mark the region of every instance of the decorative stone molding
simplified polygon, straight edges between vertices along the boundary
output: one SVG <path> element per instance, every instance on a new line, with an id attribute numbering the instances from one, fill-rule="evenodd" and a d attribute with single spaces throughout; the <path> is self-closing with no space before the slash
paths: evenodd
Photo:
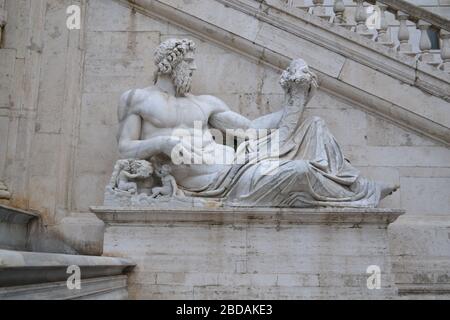
<path id="1" fill-rule="evenodd" d="M 89 208 L 100 219 L 108 225 L 123 224 L 148 224 L 159 223 L 168 221 L 173 222 L 187 222 L 207 224 L 221 224 L 226 225 L 238 223 L 250 223 L 276 225 L 283 224 L 328 224 L 347 225 L 351 226 L 364 224 L 377 225 L 382 225 L 386 227 L 404 213 L 404 210 L 398 209 L 385 209 L 377 208 L 373 209 L 337 208 L 305 209 L 273 208 L 215 208 L 211 209 L 198 207 L 190 209 L 186 208 L 173 209 L 167 208 L 158 209 L 153 207 L 143 208 L 122 208 L 103 206 L 93 206 Z"/>
<path id="2" fill-rule="evenodd" d="M 62 281 L 67 280 L 67 267 L 73 265 L 80 266 L 82 273 L 82 279 L 94 278 L 100 275 L 105 276 L 109 276 L 120 275 L 128 271 L 136 265 L 130 259 L 107 257 L 101 257 L 70 255 L 47 253 L 25 252 L 4 250 L 0 250 L 0 287 L 41 283 Z M 25 279 L 24 273 L 28 274 Z"/>

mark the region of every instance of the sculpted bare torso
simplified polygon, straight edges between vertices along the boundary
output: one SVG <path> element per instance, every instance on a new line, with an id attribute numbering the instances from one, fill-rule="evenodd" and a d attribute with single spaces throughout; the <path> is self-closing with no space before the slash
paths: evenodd
<path id="1" fill-rule="evenodd" d="M 224 154 L 228 157 L 234 158 L 234 149 L 224 145 L 216 143 L 208 129 L 210 118 L 217 114 L 230 112 L 228 107 L 221 101 L 215 97 L 206 95 L 198 96 L 188 94 L 184 97 L 175 97 L 168 94 L 155 87 L 127 91 L 122 97 L 119 109 L 119 115 L 121 126 L 119 136 L 119 147 L 123 156 L 144 159 L 162 154 L 169 156 L 172 149 L 178 141 L 179 133 L 188 134 L 197 141 L 201 141 L 201 145 L 196 145 L 195 154 L 203 157 L 207 154 Z M 219 173 L 227 167 L 222 164 L 207 165 L 187 164 L 172 165 L 172 175 L 184 186 L 188 188 L 200 188 L 206 185 Z M 131 144 L 136 146 L 131 149 L 126 147 Z M 244 126 L 247 119 L 243 118 Z"/>
<path id="2" fill-rule="evenodd" d="M 282 75 L 280 83 L 286 94 L 284 103 L 279 111 L 260 117 L 252 121 L 229 109 L 227 105 L 218 98 L 207 95 L 196 96 L 188 93 L 191 86 L 190 82 L 195 65 L 187 49 L 170 49 L 172 45 L 181 47 L 189 42 L 173 40 L 161 45 L 155 56 L 158 69 L 154 86 L 129 91 L 122 95 L 119 107 L 120 126 L 118 139 L 119 149 L 122 159 L 150 160 L 157 156 L 157 161 L 168 165 L 176 183 L 186 195 L 205 197 L 215 196 L 224 197 L 234 205 L 289 207 L 332 206 L 352 206 L 375 207 L 381 198 L 396 190 L 396 186 L 382 186 L 361 176 L 345 159 L 336 140 L 320 118 L 312 117 L 300 123 L 303 111 L 317 89 L 317 78 L 302 59 L 294 60 Z M 228 171 L 233 162 L 189 162 L 193 157 L 218 159 L 217 154 L 227 159 L 236 157 L 234 148 L 224 145 L 223 141 L 215 140 L 211 133 L 213 128 L 223 132 L 229 129 L 243 129 L 243 134 L 233 132 L 234 137 L 250 137 L 245 131 L 249 129 L 279 129 L 278 134 L 247 141 L 238 150 L 238 157 L 248 151 L 252 157 L 262 149 L 262 158 L 253 157 L 257 162 L 251 162 L 235 171 Z M 283 164 L 272 169 L 272 165 L 278 165 L 280 161 L 273 161 L 273 156 L 264 151 L 265 146 L 275 146 L 280 143 L 284 143 L 283 153 L 278 155 Z M 180 163 L 173 158 L 179 153 L 189 163 Z M 227 173 L 227 179 L 218 179 L 223 173 Z M 219 188 L 214 182 L 222 183 Z"/>

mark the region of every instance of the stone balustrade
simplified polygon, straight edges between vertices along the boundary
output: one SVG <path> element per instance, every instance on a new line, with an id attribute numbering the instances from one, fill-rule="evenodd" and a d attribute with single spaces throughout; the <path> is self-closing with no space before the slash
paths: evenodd
<path id="1" fill-rule="evenodd" d="M 324 5 L 324 0 L 303 1 L 299 3 L 291 0 L 280 0 L 285 6 L 300 8 L 311 14 L 327 20 L 336 25 L 344 27 L 380 44 L 395 49 L 400 53 L 414 57 L 420 61 L 444 71 L 450 74 L 450 21 L 440 16 L 416 6 L 403 0 L 354 0 L 350 6 L 349 1 L 339 0 L 334 0 L 334 4 L 331 8 Z M 411 44 L 413 25 L 421 35 L 416 48 Z M 387 12 L 389 12 L 395 21 L 388 21 Z"/>

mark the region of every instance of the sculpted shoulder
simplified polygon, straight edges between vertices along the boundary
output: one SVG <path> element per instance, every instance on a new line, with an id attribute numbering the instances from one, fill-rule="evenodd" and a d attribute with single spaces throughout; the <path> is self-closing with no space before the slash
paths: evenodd
<path id="1" fill-rule="evenodd" d="M 228 111 L 231 109 L 222 100 L 214 96 L 210 95 L 201 95 L 196 97 L 197 99 L 206 105 L 211 108 L 211 112 L 214 113 L 218 113 Z"/>
<path id="2" fill-rule="evenodd" d="M 157 108 L 163 106 L 167 103 L 167 94 L 160 91 L 157 87 L 151 86 L 151 87 L 140 89 L 134 89 L 124 92 L 121 96 L 118 111 L 119 121 L 123 120 L 130 114 L 140 114 L 143 110 L 144 107 L 147 114 L 153 110 L 157 111 Z"/>

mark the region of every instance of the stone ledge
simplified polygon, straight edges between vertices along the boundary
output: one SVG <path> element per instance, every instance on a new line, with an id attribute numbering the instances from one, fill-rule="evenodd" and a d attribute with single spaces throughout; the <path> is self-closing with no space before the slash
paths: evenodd
<path id="1" fill-rule="evenodd" d="M 4 205 L 0 205 L 0 223 L 15 224 L 27 224 L 31 220 L 39 217 L 39 215 L 35 213 L 30 212 L 19 209 L 14 208 Z"/>
<path id="2" fill-rule="evenodd" d="M 85 280 L 82 281 L 80 290 L 68 290 L 66 281 L 50 283 L 31 285 L 4 288 L 0 288 L 0 300 L 66 300 L 70 299 L 77 300 L 110 300 L 114 299 L 120 300 L 128 298 L 127 285 L 127 277 L 123 275 L 117 276 L 103 277 Z"/>
<path id="3" fill-rule="evenodd" d="M 378 209 L 331 208 L 309 209 L 287 208 L 193 208 L 186 209 L 148 208 L 123 208 L 99 206 L 95 206 L 90 208 L 93 213 L 107 224 L 136 223 L 148 224 L 149 223 L 170 223 L 181 222 L 204 223 L 222 224 L 245 223 L 251 222 L 257 224 L 348 224 L 353 226 L 363 224 L 373 224 L 386 226 L 395 221 L 405 211 L 398 209 Z"/>
<path id="4" fill-rule="evenodd" d="M 33 213 L 3 205 L 0 205 L 0 249 L 17 250 L 26 250 L 27 248 L 28 227 L 30 222 L 37 219 L 40 215 Z"/>
<path id="5" fill-rule="evenodd" d="M 109 257 L 101 257 L 40 253 L 24 252 L 5 250 L 0 250 L 0 287 L 5 287 L 34 284 L 63 281 L 67 281 L 67 268 L 72 265 L 80 266 L 82 279 L 120 275 L 125 273 L 135 266 L 134 262 L 128 259 Z"/>
<path id="6" fill-rule="evenodd" d="M 438 295 L 450 295 L 450 284 L 442 284 L 438 285 L 432 284 L 397 284 L 399 296 L 412 295 L 429 295 L 433 296 Z"/>

